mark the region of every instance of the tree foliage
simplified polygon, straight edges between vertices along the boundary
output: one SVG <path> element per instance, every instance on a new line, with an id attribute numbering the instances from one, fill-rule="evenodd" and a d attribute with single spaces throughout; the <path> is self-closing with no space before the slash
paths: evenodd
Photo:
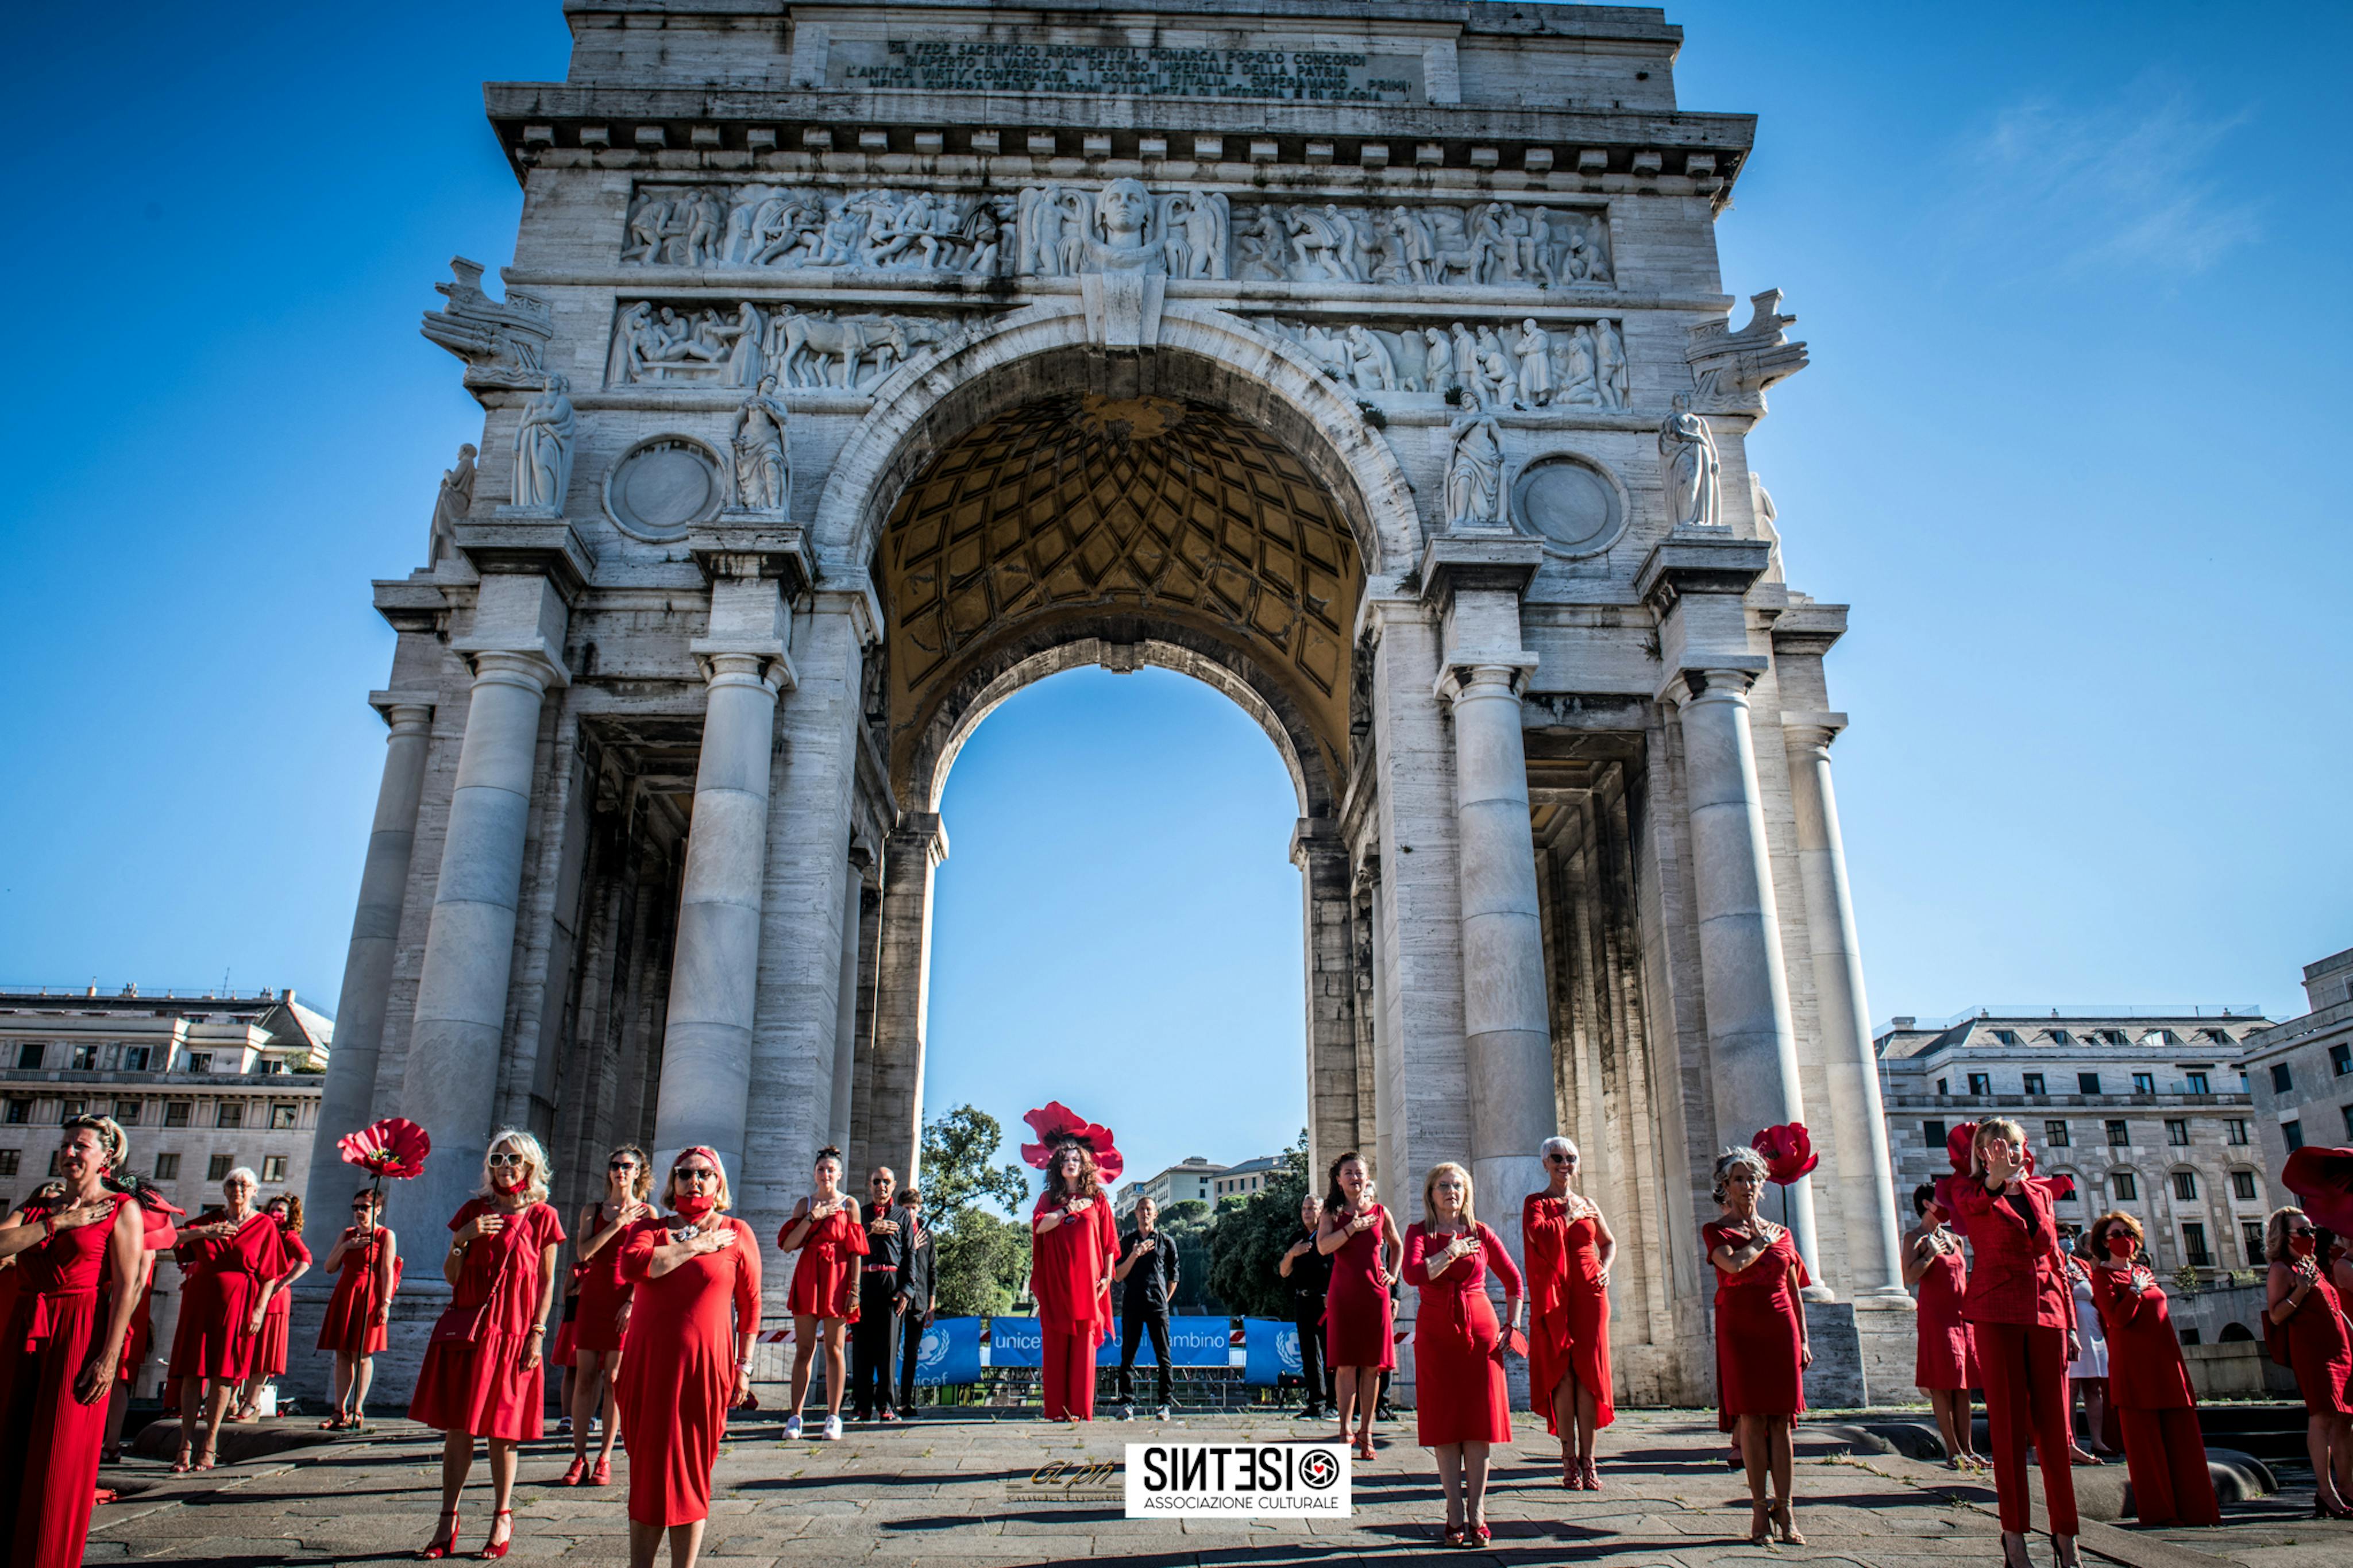
<path id="1" fill-rule="evenodd" d="M 925 1215 L 934 1235 L 937 1300 L 942 1315 L 992 1315 L 1010 1310 L 1025 1285 L 1031 1261 L 1028 1225 L 992 1210 L 1018 1215 L 1029 1195 L 1029 1179 L 1020 1164 L 995 1163 L 1003 1140 L 1002 1125 L 994 1118 L 965 1103 L 924 1124 L 920 1182 Z"/>
<path id="2" fill-rule="evenodd" d="M 1196 1198 L 1170 1204 L 1155 1215 L 1155 1226 L 1176 1247 L 1179 1261 L 1178 1288 L 1170 1304 L 1172 1313 L 1179 1315 L 1225 1315 L 1227 1309 L 1216 1300 L 1208 1279 L 1212 1233 L 1216 1218 L 1208 1203 Z M 1123 1234 L 1134 1227 L 1132 1220 L 1122 1227 Z"/>
<path id="3" fill-rule="evenodd" d="M 1300 1207 L 1308 1188 L 1306 1131 L 1303 1129 L 1296 1143 L 1283 1152 L 1282 1163 L 1260 1190 L 1245 1198 L 1229 1198 L 1220 1205 L 1209 1237 L 1208 1287 L 1227 1311 L 1239 1315 L 1288 1318 L 1292 1296 L 1276 1269 L 1297 1226 Z"/>

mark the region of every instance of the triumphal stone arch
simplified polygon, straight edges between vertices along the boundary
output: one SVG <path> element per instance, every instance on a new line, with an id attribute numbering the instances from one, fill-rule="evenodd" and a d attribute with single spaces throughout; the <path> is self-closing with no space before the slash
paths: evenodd
<path id="1" fill-rule="evenodd" d="M 567 80 L 489 86 L 490 123 L 525 195 L 514 262 L 495 291 L 461 258 L 423 333 L 458 357 L 485 426 L 442 480 L 423 568 L 375 586 L 398 643 L 381 708 L 391 739 L 350 954 L 322 1135 L 398 1112 L 427 1126 L 437 1152 L 395 1211 L 413 1237 L 438 1236 L 498 1124 L 528 1126 L 550 1146 L 566 1204 L 592 1192 L 610 1143 L 717 1147 L 755 1228 L 774 1226 L 825 1142 L 917 1175 L 933 875 L 950 847 L 939 801 L 959 746 L 993 707 L 1028 682 L 1076 665 L 1171 668 L 1213 685 L 1257 718 L 1295 782 L 1309 986 L 1303 1068 L 1315 1157 L 1359 1148 L 1406 1207 L 1434 1161 L 1468 1163 L 1488 1215 L 1511 1230 L 1546 1134 L 1572 1132 L 1622 1245 L 1612 1285 L 1622 1397 L 1707 1398 L 1711 1158 L 1766 1126 L 1803 1120 L 1823 1155 L 1788 1210 L 1816 1278 L 1822 1377 L 1905 1382 L 1895 1221 L 1828 757 L 1838 730 L 1822 668 L 1846 616 L 1786 586 L 1770 503 L 1745 456 L 1768 386 L 1806 363 L 1772 292 L 1733 319 L 1712 232 L 1751 149 L 1752 119 L 1677 108 L 1678 29 L 1651 9 L 1343 0 L 910 0 L 882 7 L 756 0 L 565 0 L 575 47 Z M 430 1315 L 431 1269 L 410 1281 L 411 1342 Z M 319 1226 L 341 1210 L 322 1147 Z"/>

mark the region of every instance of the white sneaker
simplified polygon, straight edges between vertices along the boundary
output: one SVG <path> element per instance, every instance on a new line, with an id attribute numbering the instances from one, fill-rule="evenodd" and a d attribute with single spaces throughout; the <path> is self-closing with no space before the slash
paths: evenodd
<path id="1" fill-rule="evenodd" d="M 832 1441 L 841 1439 L 843 1433 L 841 1417 L 837 1414 L 828 1415 L 822 1430 L 823 1440 Z"/>
<path id="2" fill-rule="evenodd" d="M 1171 1418 L 1171 1408 L 1164 1405 L 1158 1408 L 1155 1414 L 1155 1419 L 1164 1422 Z"/>
<path id="3" fill-rule="evenodd" d="M 800 1415 L 795 1414 L 788 1417 L 786 1426 L 786 1436 L 787 1440 L 799 1440 L 803 1434 L 803 1419 Z"/>
<path id="4" fill-rule="evenodd" d="M 1127 1405 L 1122 1405 L 1117 1410 L 1117 1419 L 1124 1421 L 1132 1421 L 1134 1417 L 1134 1412 L 1132 1406 Z"/>

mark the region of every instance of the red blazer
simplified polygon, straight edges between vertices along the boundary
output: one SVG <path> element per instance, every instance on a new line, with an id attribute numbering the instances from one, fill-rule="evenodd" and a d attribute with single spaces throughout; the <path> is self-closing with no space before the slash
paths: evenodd
<path id="1" fill-rule="evenodd" d="M 1971 1176 L 1956 1181 L 1949 1189 L 1963 1218 L 1972 1252 L 1962 1316 L 1969 1322 L 2075 1329 L 2073 1295 L 2060 1253 L 2050 1199 L 2038 1183 L 2025 1182 L 2021 1196 L 2031 1219 L 2022 1219 L 2012 1202 L 1988 1192 L 1980 1179 Z"/>

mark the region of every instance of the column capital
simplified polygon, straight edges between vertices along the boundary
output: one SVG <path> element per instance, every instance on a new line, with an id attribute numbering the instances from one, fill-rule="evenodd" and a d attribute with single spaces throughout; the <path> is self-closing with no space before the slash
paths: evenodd
<path id="1" fill-rule="evenodd" d="M 1524 595 L 1545 559 L 1544 546 L 1536 540 L 1508 533 L 1472 535 L 1457 532 L 1434 536 L 1425 549 L 1419 568 L 1423 600 L 1441 607 L 1452 595 L 1464 591 L 1485 591 Z"/>
<path id="2" fill-rule="evenodd" d="M 1711 698 L 1746 706 L 1748 692 L 1766 666 L 1761 658 L 1755 665 L 1725 663 L 1680 669 L 1669 681 L 1668 693 L 1673 700 L 1684 706 Z"/>
<path id="3" fill-rule="evenodd" d="M 1826 752 L 1831 742 L 1848 724 L 1848 716 L 1844 712 L 1814 710 L 1784 710 L 1780 716 L 1785 741 L 1802 748 L 1820 749 Z"/>
<path id="4" fill-rule="evenodd" d="M 719 685 L 723 679 L 754 679 L 773 692 L 797 689 L 797 676 L 783 643 L 708 637 L 692 639 L 688 647 L 708 685 Z"/>
<path id="5" fill-rule="evenodd" d="M 1340 835 L 1337 822 L 1331 817 L 1312 816 L 1298 818 L 1288 848 L 1291 862 L 1303 870 L 1314 858 L 1345 858 L 1348 848 Z"/>
<path id="6" fill-rule="evenodd" d="M 428 727 L 439 696 L 435 690 L 373 690 L 367 697 L 368 703 L 385 721 L 394 734 L 421 732 Z"/>
<path id="7" fill-rule="evenodd" d="M 936 813 L 902 812 L 889 837 L 889 851 L 893 854 L 923 853 L 930 857 L 930 864 L 934 868 L 948 858 L 948 840 L 942 816 Z"/>
<path id="8" fill-rule="evenodd" d="M 469 638 L 453 643 L 450 648 L 465 659 L 477 683 L 492 680 L 527 683 L 543 695 L 547 688 L 569 686 L 572 679 L 556 648 L 543 639 Z"/>
<path id="9" fill-rule="evenodd" d="M 1445 655 L 1433 686 L 1433 697 L 1451 707 L 1479 689 L 1503 686 L 1514 699 L 1524 693 L 1540 661 L 1537 655 L 1523 650 L 1461 650 Z"/>

